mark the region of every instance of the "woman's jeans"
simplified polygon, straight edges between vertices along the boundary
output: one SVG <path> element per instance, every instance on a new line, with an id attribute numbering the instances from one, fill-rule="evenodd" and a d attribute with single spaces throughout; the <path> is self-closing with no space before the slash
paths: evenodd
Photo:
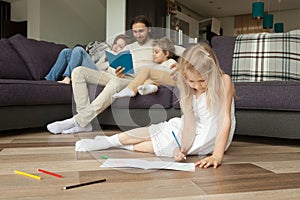
<path id="1" fill-rule="evenodd" d="M 78 66 L 83 66 L 96 70 L 98 70 L 95 64 L 90 57 L 86 51 L 81 47 L 75 47 L 73 50 L 68 48 L 63 49 L 59 54 L 55 64 L 54 65 L 44 79 L 49 80 L 58 81 L 61 76 L 66 77 L 70 77 L 71 79 L 71 74 L 74 68 Z"/>

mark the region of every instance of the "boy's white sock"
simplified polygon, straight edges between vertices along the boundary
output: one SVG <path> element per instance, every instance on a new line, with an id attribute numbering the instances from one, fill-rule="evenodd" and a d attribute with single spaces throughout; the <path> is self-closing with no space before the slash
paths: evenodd
<path id="1" fill-rule="evenodd" d="M 83 139 L 79 141 L 76 142 L 75 146 L 75 150 L 78 151 L 89 151 L 102 150 L 107 149 L 113 147 L 118 147 L 122 145 L 119 140 L 118 137 L 117 133 L 116 135 L 110 136 L 111 137 L 105 136 L 96 136 L 96 138 L 94 139 Z"/>
<path id="2" fill-rule="evenodd" d="M 76 123 L 76 120 L 75 122 L 75 126 L 69 129 L 63 130 L 62 133 L 63 134 L 80 133 L 78 132 L 88 132 L 92 131 L 92 127 L 91 123 L 90 123 L 84 127 L 80 127 L 79 124 Z"/>
<path id="3" fill-rule="evenodd" d="M 143 84 L 145 85 L 138 86 L 138 93 L 141 95 L 146 95 L 157 92 L 158 91 L 158 87 L 156 85 L 152 84 Z"/>
<path id="4" fill-rule="evenodd" d="M 75 127 L 76 123 L 74 118 L 70 118 L 62 121 L 57 121 L 47 125 L 47 127 L 48 131 L 54 134 L 62 133 L 65 130 Z"/>
<path id="5" fill-rule="evenodd" d="M 127 97 L 131 97 L 135 96 L 135 95 L 134 91 L 127 87 L 125 88 L 118 93 L 114 94 L 113 97 L 116 98 Z"/>

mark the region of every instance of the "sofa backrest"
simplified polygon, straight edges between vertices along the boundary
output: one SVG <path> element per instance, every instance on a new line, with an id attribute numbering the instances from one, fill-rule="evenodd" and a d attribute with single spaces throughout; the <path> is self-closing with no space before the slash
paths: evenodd
<path id="1" fill-rule="evenodd" d="M 67 46 L 62 44 L 56 44 L 52 42 L 33 40 L 35 39 L 29 39 L 19 34 L 13 36 L 8 39 L 10 43 L 25 63 L 31 73 L 32 78 L 35 80 L 42 80 L 45 76 L 50 70 L 54 64 L 57 58 L 59 53 L 62 49 L 67 48 Z"/>
<path id="2" fill-rule="evenodd" d="M 233 54 L 235 43 L 235 41 L 236 37 L 232 36 L 214 36 L 212 39 L 211 44 L 212 48 L 216 54 L 219 61 L 220 66 L 224 71 L 226 74 L 231 75 L 232 73 L 232 66 Z"/>
<path id="3" fill-rule="evenodd" d="M 0 41 L 0 79 L 15 79 L 28 80 L 32 80 L 32 78 L 31 74 L 23 60 L 13 48 L 9 42 L 7 38 L 2 38 Z"/>

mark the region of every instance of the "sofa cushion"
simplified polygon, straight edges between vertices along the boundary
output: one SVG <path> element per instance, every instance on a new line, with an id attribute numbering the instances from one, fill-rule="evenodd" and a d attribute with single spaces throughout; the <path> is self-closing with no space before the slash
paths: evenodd
<path id="1" fill-rule="evenodd" d="M 236 94 L 238 98 L 236 101 L 236 108 L 239 109 L 271 110 L 294 111 L 300 111 L 300 94 L 299 96 L 300 89 L 300 85 L 298 81 L 290 81 L 286 82 L 278 81 L 271 81 L 269 82 L 241 82 L 235 83 Z"/>
<path id="2" fill-rule="evenodd" d="M 296 111 L 300 111 L 300 95 L 298 95 L 300 91 L 300 86 L 299 82 L 295 81 L 285 82 L 273 81 L 271 82 L 241 82 L 235 83 L 235 87 L 237 98 L 235 101 L 235 105 L 236 109 L 246 109 L 261 110 Z M 173 97 L 173 107 L 180 109 L 180 104 L 178 98 L 179 92 L 177 88 L 174 88 Z"/>
<path id="3" fill-rule="evenodd" d="M 235 43 L 235 41 L 236 37 L 230 36 L 217 36 L 212 38 L 212 48 L 216 54 L 219 61 L 220 66 L 224 71 L 226 74 L 231 75 L 232 73 L 232 64 L 233 54 Z"/>
<path id="4" fill-rule="evenodd" d="M 31 74 L 30 73 L 26 65 L 18 54 L 18 53 L 14 51 L 8 40 L 9 39 L 4 38 L 0 40 L 0 53 L 1 51 L 0 58 L 0 78 L 3 79 L 15 79 L 32 80 Z"/>
<path id="5" fill-rule="evenodd" d="M 180 104 L 179 89 L 176 87 L 174 87 L 173 91 L 172 104 L 174 108 L 179 109 L 180 109 Z"/>
<path id="6" fill-rule="evenodd" d="M 56 82 L 52 81 L 42 80 L 41 81 L 19 80 L 0 79 L 0 89 L 1 93 L 0 102 L 0 106 L 19 105 L 40 105 L 51 104 L 49 105 L 58 104 L 72 104 L 72 86 L 65 84 L 60 84 Z"/>
<path id="7" fill-rule="evenodd" d="M 66 45 L 51 43 L 53 42 L 39 41 L 33 39 L 29 39 L 19 34 L 13 36 L 8 39 L 13 47 L 18 53 L 22 58 L 26 64 L 34 80 L 42 80 L 49 71 L 54 64 L 57 58 L 59 53 L 62 49 L 67 47 Z"/>

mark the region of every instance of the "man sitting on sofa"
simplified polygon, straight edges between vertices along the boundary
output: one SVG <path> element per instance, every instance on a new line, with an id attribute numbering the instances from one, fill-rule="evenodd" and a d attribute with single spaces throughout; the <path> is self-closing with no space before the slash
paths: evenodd
<path id="1" fill-rule="evenodd" d="M 105 110 L 114 100 L 113 95 L 128 85 L 132 79 L 132 77 L 122 73 L 124 69 L 120 68 L 117 68 L 114 75 L 108 73 L 104 71 L 97 71 L 84 67 L 77 67 L 72 73 L 72 81 L 73 94 L 76 105 L 77 114 L 71 118 L 62 121 L 58 121 L 47 125 L 47 129 L 54 134 L 62 133 L 65 134 L 92 131 L 91 121 L 99 114 Z M 131 29 L 136 40 L 137 41 L 127 46 L 132 54 L 133 58 L 134 69 L 136 71 L 145 66 L 150 67 L 154 65 L 152 57 L 152 39 L 150 38 L 151 28 L 151 23 L 145 16 L 141 15 L 136 17 L 131 24 Z M 87 86 L 89 84 L 95 84 L 105 86 L 102 92 L 90 103 L 89 94 Z"/>

